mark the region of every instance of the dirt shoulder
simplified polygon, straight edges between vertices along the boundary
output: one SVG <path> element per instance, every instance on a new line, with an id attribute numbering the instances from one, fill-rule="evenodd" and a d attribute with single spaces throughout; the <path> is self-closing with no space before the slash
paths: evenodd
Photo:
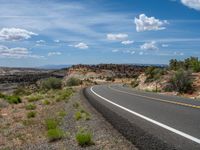
<path id="1" fill-rule="evenodd" d="M 6 115 L 10 117 L 9 121 L 4 115 L 0 118 L 2 124 L 2 121 L 7 121 L 1 129 L 0 136 L 0 149 L 11 149 L 34 150 L 59 150 L 57 149 L 66 150 L 81 150 L 85 149 L 90 150 L 98 150 L 102 149 L 107 150 L 135 150 L 136 148 L 128 141 L 103 118 L 87 101 L 82 94 L 82 92 L 80 89 L 76 89 L 76 91 L 70 99 L 66 101 L 54 102 L 48 105 L 44 105 L 39 101 L 37 101 L 37 116 L 31 119 L 25 119 L 24 112 L 27 112 L 27 110 L 22 110 L 25 104 L 23 104 L 8 106 L 12 113 L 8 114 Z M 65 136 L 58 140 L 50 142 L 46 136 L 48 134 L 44 125 L 44 121 L 46 118 L 58 116 L 62 112 L 62 120 L 59 127 L 64 132 Z M 81 129 L 85 129 L 91 133 L 92 139 L 92 143 L 88 146 L 80 146 L 76 139 L 77 132 Z M 21 116 L 17 121 L 12 119 L 12 116 L 15 120 L 17 115 Z M 80 114 L 79 116 L 76 114 Z"/>

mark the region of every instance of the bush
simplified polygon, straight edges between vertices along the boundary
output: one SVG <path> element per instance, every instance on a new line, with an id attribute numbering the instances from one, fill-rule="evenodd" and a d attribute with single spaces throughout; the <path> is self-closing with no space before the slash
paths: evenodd
<path id="1" fill-rule="evenodd" d="M 73 78 L 69 78 L 66 83 L 67 86 L 77 86 L 82 84 L 82 81 L 80 79 L 72 77 Z"/>
<path id="2" fill-rule="evenodd" d="M 41 94 L 37 93 L 38 94 L 31 95 L 27 97 L 28 102 L 32 102 L 37 101 L 43 98 L 43 96 Z"/>
<path id="3" fill-rule="evenodd" d="M 30 95 L 32 93 L 24 89 L 26 88 L 23 87 L 18 87 L 14 92 L 13 94 L 16 95 L 21 95 L 19 96 L 26 95 Z"/>
<path id="4" fill-rule="evenodd" d="M 176 72 L 174 74 L 171 78 L 169 82 L 170 84 L 170 86 L 168 84 L 168 89 L 171 86 L 172 90 L 176 91 L 180 93 L 185 93 L 192 92 L 193 90 L 192 84 L 193 82 L 191 76 L 191 72 L 187 71 L 185 71 L 182 69 L 181 69 Z"/>
<path id="5" fill-rule="evenodd" d="M 13 104 L 17 104 L 22 102 L 20 97 L 18 96 L 13 95 L 11 96 L 5 95 L 4 98 L 8 103 Z"/>
<path id="6" fill-rule="evenodd" d="M 60 111 L 58 114 L 59 116 L 63 118 L 64 117 L 65 117 L 67 113 L 64 111 Z"/>
<path id="7" fill-rule="evenodd" d="M 44 100 L 43 103 L 45 105 L 49 105 L 50 103 L 50 101 L 48 100 Z"/>
<path id="8" fill-rule="evenodd" d="M 80 120 L 82 117 L 82 113 L 79 111 L 78 110 L 75 114 L 75 118 L 76 120 Z"/>
<path id="9" fill-rule="evenodd" d="M 91 133 L 85 130 L 82 129 L 78 131 L 76 135 L 76 139 L 79 145 L 82 146 L 87 146 L 93 144 L 92 139 L 92 137 Z"/>
<path id="10" fill-rule="evenodd" d="M 160 68 L 157 68 L 153 66 L 148 67 L 145 71 L 145 74 L 147 77 L 145 82 L 150 82 L 155 81 L 159 79 L 160 79 L 161 76 L 165 74 L 165 70 Z"/>
<path id="11" fill-rule="evenodd" d="M 77 109 L 78 107 L 79 109 L 80 104 L 77 102 L 76 101 L 73 105 L 73 107 Z"/>
<path id="12" fill-rule="evenodd" d="M 135 80 L 131 81 L 131 87 L 135 88 L 136 87 L 139 85 L 139 81 Z"/>
<path id="13" fill-rule="evenodd" d="M 64 132 L 60 129 L 58 128 L 54 128 L 56 129 L 51 129 L 47 131 L 47 134 L 49 141 L 55 141 L 60 139 L 64 137 Z"/>
<path id="14" fill-rule="evenodd" d="M 49 119 L 46 119 L 45 121 L 45 125 L 48 130 L 52 129 L 56 129 L 59 125 L 59 121 L 56 119 L 51 119 L 53 118 Z"/>
<path id="15" fill-rule="evenodd" d="M 29 112 L 27 114 L 27 118 L 34 118 L 36 116 L 36 112 L 34 111 Z"/>
<path id="16" fill-rule="evenodd" d="M 114 77 L 106 77 L 106 81 L 110 81 L 114 82 L 115 81 Z"/>
<path id="17" fill-rule="evenodd" d="M 28 104 L 26 107 L 26 110 L 32 110 L 36 109 L 36 105 L 32 104 Z"/>
<path id="18" fill-rule="evenodd" d="M 62 85 L 62 80 L 60 79 L 51 77 L 51 78 L 46 79 L 42 81 L 41 85 L 43 89 L 47 90 L 54 89 L 61 89 Z"/>
<path id="19" fill-rule="evenodd" d="M 57 93 L 58 97 L 57 95 L 56 101 L 68 100 L 73 93 L 73 90 L 69 88 L 69 89 L 62 90 Z"/>

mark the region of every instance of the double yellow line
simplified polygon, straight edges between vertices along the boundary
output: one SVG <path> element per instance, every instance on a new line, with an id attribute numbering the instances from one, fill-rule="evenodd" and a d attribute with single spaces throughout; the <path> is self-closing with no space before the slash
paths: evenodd
<path id="1" fill-rule="evenodd" d="M 130 92 L 123 91 L 113 88 L 110 86 L 107 87 L 111 89 L 111 90 L 119 92 L 124 93 L 131 95 L 145 98 L 154 100 L 167 103 L 171 103 L 172 104 L 184 106 L 193 108 L 200 109 L 200 106 L 199 105 L 195 105 L 179 102 L 171 101 L 158 98 L 155 98 L 147 96 L 137 94 L 133 93 L 128 93 Z"/>

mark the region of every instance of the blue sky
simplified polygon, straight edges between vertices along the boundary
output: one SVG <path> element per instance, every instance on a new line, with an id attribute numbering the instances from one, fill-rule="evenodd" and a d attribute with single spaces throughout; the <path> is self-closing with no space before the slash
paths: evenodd
<path id="1" fill-rule="evenodd" d="M 200 0 L 108 0 L 24 0 L 0 0 L 0 66 L 30 67 L 41 66 L 49 64 L 77 64 L 81 63 L 86 64 L 111 63 L 134 63 L 157 64 L 166 64 L 171 58 L 183 59 L 190 56 L 195 56 L 200 57 Z"/>

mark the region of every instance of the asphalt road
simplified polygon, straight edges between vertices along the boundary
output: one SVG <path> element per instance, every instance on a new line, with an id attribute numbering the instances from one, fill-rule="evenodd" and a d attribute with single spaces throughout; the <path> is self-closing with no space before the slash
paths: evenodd
<path id="1" fill-rule="evenodd" d="M 200 101 L 177 97 L 178 96 L 169 96 L 158 94 L 146 92 L 138 91 L 118 85 L 99 85 L 85 89 L 85 92 L 90 101 L 114 126 L 116 128 L 137 146 L 141 149 L 171 149 L 200 150 Z"/>

